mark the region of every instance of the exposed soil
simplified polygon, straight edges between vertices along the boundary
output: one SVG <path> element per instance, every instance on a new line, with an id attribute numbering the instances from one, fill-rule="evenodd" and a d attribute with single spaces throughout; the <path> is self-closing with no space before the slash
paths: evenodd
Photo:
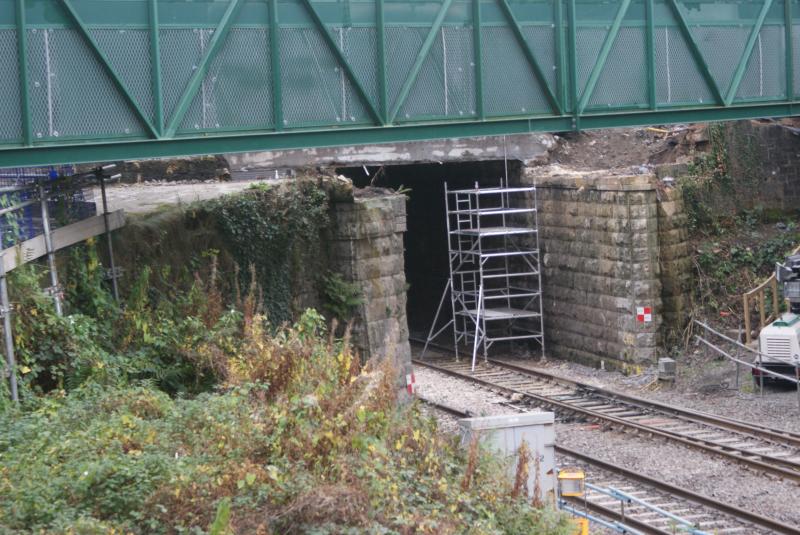
<path id="1" fill-rule="evenodd" d="M 558 136 L 558 146 L 551 155 L 551 162 L 579 170 L 633 167 L 636 173 L 636 168 L 644 167 L 643 172 L 649 171 L 650 166 L 665 163 L 671 163 L 686 160 L 693 150 L 703 150 L 707 140 L 704 134 L 704 126 L 681 126 L 654 128 L 607 129 L 573 133 L 569 133 Z"/>

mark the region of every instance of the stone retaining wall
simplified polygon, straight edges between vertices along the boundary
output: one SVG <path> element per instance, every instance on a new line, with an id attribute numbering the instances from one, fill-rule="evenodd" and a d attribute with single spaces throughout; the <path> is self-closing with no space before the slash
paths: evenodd
<path id="1" fill-rule="evenodd" d="M 363 303 L 358 308 L 352 334 L 354 344 L 360 352 L 363 360 L 375 357 L 379 359 L 390 358 L 395 361 L 402 381 L 410 367 L 410 351 L 406 313 L 406 281 L 404 269 L 404 257 L 403 234 L 406 230 L 405 196 L 393 194 L 356 199 L 352 202 L 337 202 L 333 204 L 332 213 L 333 232 L 332 263 L 345 279 L 357 284 L 362 289 Z"/>
<path id="2" fill-rule="evenodd" d="M 676 342 L 680 339 L 692 306 L 691 300 L 692 292 L 692 261 L 689 243 L 688 216 L 685 211 L 683 198 L 679 189 L 672 188 L 658 191 L 658 242 L 662 290 L 661 294 L 662 306 L 662 332 L 667 343 Z"/>
<path id="3" fill-rule="evenodd" d="M 602 360 L 607 368 L 654 363 L 663 333 L 662 324 L 679 321 L 673 308 L 680 302 L 678 291 L 685 287 L 671 281 L 682 281 L 680 220 L 674 220 L 675 228 L 670 228 L 668 221 L 681 208 L 670 194 L 670 203 L 659 208 L 661 193 L 652 175 L 613 175 L 608 172 L 575 172 L 554 166 L 527 170 L 521 179 L 526 184 L 537 183 L 547 355 L 598 365 Z M 674 235 L 674 240 L 662 266 L 661 240 Z M 638 307 L 648 307 L 652 313 L 652 322 L 641 322 L 637 317 Z M 665 289 L 662 278 L 666 273 L 670 282 Z"/>
<path id="4" fill-rule="evenodd" d="M 732 195 L 733 207 L 738 210 L 760 206 L 766 209 L 788 211 L 797 211 L 800 198 L 800 139 L 795 130 L 776 123 L 764 123 L 756 121 L 738 121 L 723 124 L 725 149 L 729 166 L 728 173 L 734 180 Z"/>

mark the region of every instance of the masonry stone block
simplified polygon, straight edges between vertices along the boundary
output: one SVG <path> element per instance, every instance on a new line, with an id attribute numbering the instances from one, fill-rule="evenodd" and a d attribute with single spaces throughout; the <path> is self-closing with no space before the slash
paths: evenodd
<path id="1" fill-rule="evenodd" d="M 334 267 L 348 280 L 358 285 L 364 301 L 359 308 L 352 333 L 352 338 L 363 359 L 393 359 L 398 371 L 398 388 L 403 388 L 405 376 L 411 369 L 406 312 L 406 282 L 404 270 L 404 254 L 402 234 L 405 230 L 405 196 L 388 194 L 366 198 L 357 197 L 350 203 L 342 202 L 334 204 L 331 211 L 333 241 L 332 248 Z"/>
<path id="2" fill-rule="evenodd" d="M 665 270 L 673 270 L 683 266 L 672 262 L 685 254 L 683 226 L 674 225 L 673 248 L 664 255 L 659 251 L 662 223 L 682 215 L 682 205 L 670 196 L 665 198 L 670 205 L 661 209 L 658 198 L 664 199 L 654 176 L 606 172 L 576 172 L 555 166 L 528 169 L 521 181 L 538 184 L 540 243 L 543 252 L 543 283 L 546 335 L 551 354 L 597 364 L 601 359 L 609 365 L 653 362 L 661 340 L 660 317 L 647 325 L 636 320 L 636 306 L 647 306 L 657 311 L 661 310 L 662 277 Z"/>

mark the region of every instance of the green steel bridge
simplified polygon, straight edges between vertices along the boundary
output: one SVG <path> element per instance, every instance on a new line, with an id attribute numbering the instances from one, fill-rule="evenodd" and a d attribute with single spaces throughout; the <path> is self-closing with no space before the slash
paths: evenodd
<path id="1" fill-rule="evenodd" d="M 794 115 L 800 108 L 800 0 L 0 0 L 0 167 L 359 144 L 516 133 Z"/>

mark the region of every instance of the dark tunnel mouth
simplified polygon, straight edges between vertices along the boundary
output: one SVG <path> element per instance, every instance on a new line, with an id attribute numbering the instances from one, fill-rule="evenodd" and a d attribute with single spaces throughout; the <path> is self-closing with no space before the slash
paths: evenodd
<path id="1" fill-rule="evenodd" d="M 407 288 L 407 319 L 411 338 L 423 339 L 427 337 L 449 276 L 447 235 L 445 211 L 444 187 L 445 181 L 450 189 L 466 188 L 474 186 L 476 182 L 482 187 L 498 187 L 505 178 L 507 164 L 509 180 L 513 185 L 521 164 L 515 161 L 490 160 L 477 162 L 420 164 L 339 168 L 336 172 L 353 180 L 354 186 L 361 188 L 371 186 L 405 191 L 408 198 L 406 206 L 407 231 L 404 235 L 404 259 Z M 443 326 L 452 316 L 449 296 L 443 304 L 443 309 L 437 325 Z M 451 343 L 452 330 L 443 334 L 436 340 L 441 344 Z"/>

